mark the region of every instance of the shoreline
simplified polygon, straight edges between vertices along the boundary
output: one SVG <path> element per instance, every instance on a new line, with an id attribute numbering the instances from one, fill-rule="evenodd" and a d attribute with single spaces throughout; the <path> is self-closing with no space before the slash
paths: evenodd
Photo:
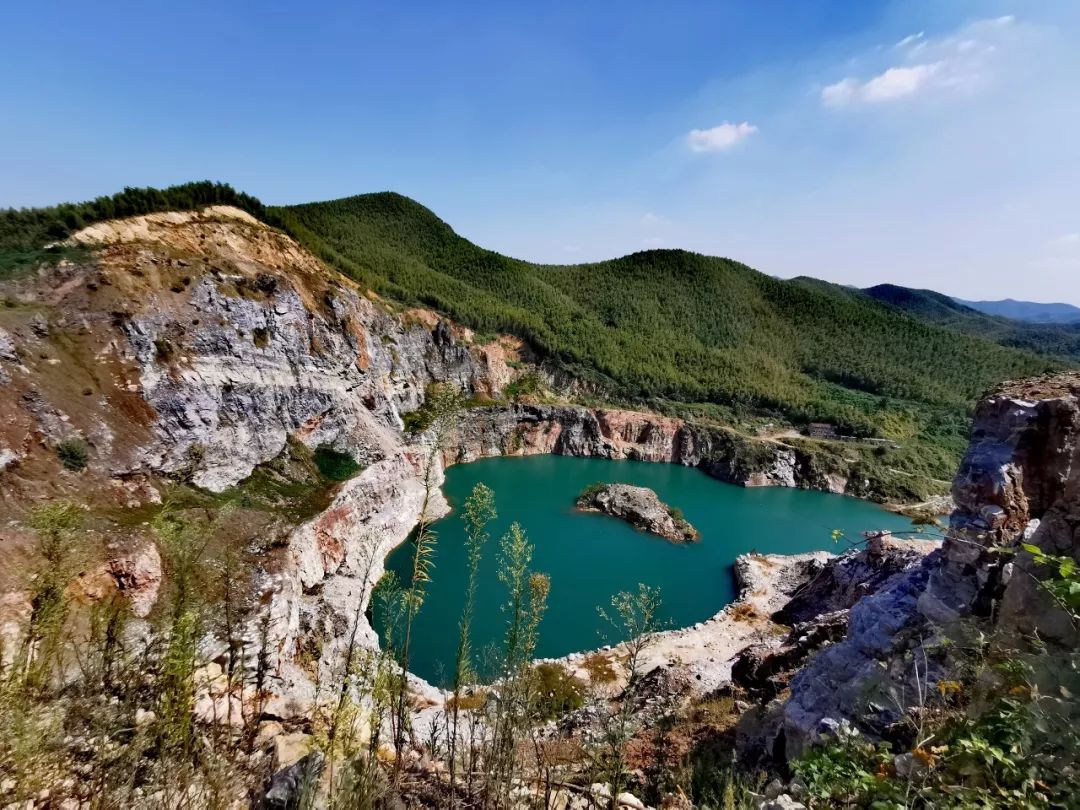
<path id="1" fill-rule="evenodd" d="M 767 639 L 777 626 L 767 617 L 785 604 L 794 587 L 785 587 L 784 579 L 797 565 L 811 561 L 822 562 L 835 556 L 834 551 L 820 550 L 790 554 L 762 554 L 750 552 L 736 557 L 727 570 L 737 586 L 734 598 L 721 604 L 706 618 L 688 625 L 668 628 L 658 633 L 643 662 L 650 669 L 656 666 L 682 666 L 693 672 L 694 680 L 703 690 L 714 689 L 727 679 L 731 666 L 723 666 L 746 647 Z M 574 650 L 559 656 L 537 657 L 533 663 L 558 663 L 581 674 L 580 662 L 596 654 L 618 657 L 625 642 Z M 397 543 L 380 545 L 382 557 L 378 570 L 384 573 L 386 559 L 405 544 L 416 527 L 415 522 Z M 411 671 L 410 679 L 421 685 L 425 694 L 433 697 L 437 694 L 444 700 L 451 693 Z M 438 502 L 446 507 L 435 520 L 442 520 L 459 510 L 460 504 L 451 505 L 443 489 L 444 479 L 440 482 Z M 526 458 L 526 453 L 506 456 L 486 456 L 462 463 L 472 463 L 490 458 Z M 380 650 L 382 643 L 377 629 L 366 619 Z M 729 483 L 713 478 L 699 468 L 700 473 L 721 486 Z M 663 463 L 623 458 L 604 461 L 640 461 L 644 463 Z M 880 504 L 860 498 L 881 509 Z"/>

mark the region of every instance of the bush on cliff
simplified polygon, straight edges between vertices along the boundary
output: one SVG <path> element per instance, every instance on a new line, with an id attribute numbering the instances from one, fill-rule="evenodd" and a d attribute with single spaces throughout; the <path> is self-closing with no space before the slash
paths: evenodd
<path id="1" fill-rule="evenodd" d="M 61 441 L 57 446 L 57 454 L 65 469 L 75 472 L 83 470 L 87 465 L 89 457 L 89 449 L 85 441 L 77 437 L 72 437 Z"/>

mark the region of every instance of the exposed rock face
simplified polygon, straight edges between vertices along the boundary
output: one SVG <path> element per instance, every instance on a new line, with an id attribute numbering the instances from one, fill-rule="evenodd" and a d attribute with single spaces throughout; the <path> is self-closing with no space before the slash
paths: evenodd
<path id="1" fill-rule="evenodd" d="M 121 595 L 128 600 L 133 615 L 138 618 L 146 618 L 156 601 L 163 576 L 161 558 L 156 544 L 147 542 L 130 554 L 114 557 L 96 568 L 77 577 L 72 586 L 74 596 L 90 601 L 99 602 L 115 594 Z"/>
<path id="2" fill-rule="evenodd" d="M 823 567 L 822 571 L 794 594 L 790 602 L 776 614 L 775 618 L 783 624 L 794 625 L 810 621 L 825 613 L 848 610 L 864 596 L 876 592 L 892 577 L 921 562 L 926 555 L 939 548 L 940 544 L 933 540 L 898 540 L 888 532 L 868 533 L 866 547 L 840 556 Z"/>
<path id="3" fill-rule="evenodd" d="M 456 433 L 448 444 L 444 462 L 450 464 L 495 455 L 529 455 L 542 453 L 675 463 L 699 468 L 720 480 L 750 487 L 762 486 L 805 487 L 835 491 L 836 482 L 807 476 L 795 449 L 778 443 L 747 438 L 725 429 L 707 427 L 660 415 L 620 410 L 587 408 L 578 406 L 517 405 L 512 407 L 472 409 L 460 422 Z"/>
<path id="4" fill-rule="evenodd" d="M 326 443 L 366 464 L 392 456 L 402 444 L 400 414 L 418 407 L 430 382 L 450 382 L 471 393 L 495 393 L 509 379 L 505 346 L 478 347 L 458 338 L 467 332 L 442 321 L 392 315 L 347 279 L 328 270 L 292 240 L 235 209 L 217 207 L 198 212 L 174 212 L 94 225 L 71 238 L 100 249 L 93 264 L 60 266 L 43 277 L 12 282 L 5 291 L 31 311 L 0 337 L 0 370 L 12 373 L 13 384 L 0 392 L 0 404 L 11 417 L 0 440 L 17 458 L 75 435 L 83 437 L 91 447 L 91 468 L 111 475 L 180 474 L 207 490 L 222 491 L 247 476 L 256 465 L 278 456 L 291 436 L 310 446 Z"/>
<path id="5" fill-rule="evenodd" d="M 0 406 L 9 417 L 0 428 L 0 447 L 13 458 L 4 463 L 25 477 L 27 498 L 42 497 L 31 485 L 40 479 L 71 480 L 42 470 L 42 463 L 60 467 L 53 447 L 68 436 L 83 436 L 91 448 L 89 469 L 78 482 L 107 481 L 125 506 L 148 476 L 177 475 L 214 492 L 229 488 L 281 453 L 290 438 L 312 447 L 325 444 L 354 457 L 365 470 L 342 487 L 328 511 L 294 531 L 285 554 L 271 555 L 257 583 L 258 596 L 267 607 L 281 691 L 303 697 L 305 674 L 292 664 L 298 641 L 325 646 L 319 663 L 328 667 L 360 613 L 361 643 L 378 643 L 362 612 L 389 548 L 403 541 L 421 514 L 425 442 L 405 442 L 401 414 L 419 407 L 431 382 L 451 383 L 467 393 L 495 395 L 517 375 L 508 362 L 519 358 L 520 342 L 503 338 L 484 346 L 472 345 L 469 332 L 420 309 L 396 315 L 282 235 L 234 209 L 215 208 L 197 212 L 158 214 L 94 226 L 72 238 L 100 249 L 92 263 L 59 267 L 4 289 L 25 306 L 26 317 L 0 336 L 0 370 L 12 372 L 14 384 L 0 387 Z M 82 578 L 88 593 L 123 588 L 139 612 L 149 609 L 157 583 L 141 556 L 107 566 Z M 442 471 L 435 457 L 428 518 L 446 507 L 437 489 Z M 49 334 L 65 338 L 55 345 L 75 349 L 55 358 Z M 1 498 L 17 490 L 7 470 Z M 252 639 L 260 638 L 259 616 L 252 628 Z"/>
<path id="6" fill-rule="evenodd" d="M 897 719 L 915 690 L 916 676 L 931 687 L 941 677 L 943 652 L 935 643 L 950 624 L 968 615 L 989 618 L 992 604 L 1002 605 L 996 619 L 998 629 L 1020 633 L 1035 631 L 1051 644 L 1076 645 L 1075 629 L 1034 580 L 1044 573 L 1034 569 L 1026 551 L 1015 556 L 995 554 L 993 547 L 1013 548 L 1019 542 L 1030 542 L 1047 551 L 1080 558 L 1076 527 L 1080 521 L 1080 374 L 1065 375 L 1006 386 L 984 399 L 977 408 L 970 447 L 952 489 L 957 508 L 943 546 L 852 608 L 848 633 L 842 642 L 825 650 L 793 678 L 791 698 L 783 709 L 787 757 L 797 756 L 818 738 L 821 729 L 844 719 L 869 734 L 880 734 Z M 1011 566 L 1026 568 L 1033 576 L 1019 576 Z"/>
<path id="7" fill-rule="evenodd" d="M 587 511 L 596 511 L 622 519 L 639 529 L 678 543 L 691 542 L 699 538 L 698 532 L 684 519 L 678 516 L 670 507 L 663 503 L 655 492 L 649 488 L 622 484 L 606 484 L 594 489 L 588 490 L 577 499 L 578 508 Z"/>

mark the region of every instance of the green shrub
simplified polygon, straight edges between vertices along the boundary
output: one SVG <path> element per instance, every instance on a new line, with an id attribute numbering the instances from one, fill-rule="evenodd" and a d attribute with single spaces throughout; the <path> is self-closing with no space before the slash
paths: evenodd
<path id="1" fill-rule="evenodd" d="M 544 381 L 540 374 L 534 371 L 531 371 L 524 374 L 520 377 L 507 385 L 504 390 L 504 395 L 508 398 L 515 401 L 527 396 L 534 396 L 540 393 L 543 389 Z"/>
<path id="2" fill-rule="evenodd" d="M 77 472 L 83 470 L 88 465 L 89 449 L 85 441 L 76 437 L 71 437 L 60 442 L 56 449 L 58 457 L 66 469 Z"/>
<path id="3" fill-rule="evenodd" d="M 618 674 L 614 667 L 610 658 L 601 653 L 593 653 L 586 657 L 582 665 L 585 670 L 589 672 L 592 684 L 607 684 L 612 683 L 617 680 Z"/>
<path id="4" fill-rule="evenodd" d="M 326 478 L 332 481 L 343 481 L 355 476 L 362 468 L 351 455 L 337 451 L 328 445 L 318 445 L 313 454 L 313 460 L 320 473 Z"/>
<path id="5" fill-rule="evenodd" d="M 585 685 L 559 664 L 549 663 L 542 663 L 535 666 L 532 671 L 533 682 L 532 691 L 535 697 L 534 709 L 537 716 L 542 719 L 551 719 L 564 713 L 579 708 L 584 704 L 585 694 Z"/>
<path id="6" fill-rule="evenodd" d="M 155 359 L 161 363 L 168 363 L 172 358 L 175 352 L 172 343 L 165 338 L 155 338 L 153 342 L 155 350 Z"/>
<path id="7" fill-rule="evenodd" d="M 594 482 L 583 489 L 577 498 L 578 505 L 588 505 L 596 495 L 604 491 L 608 484 L 604 482 Z"/>
<path id="8" fill-rule="evenodd" d="M 403 414 L 402 418 L 406 432 L 415 434 L 424 432 L 438 420 L 462 408 L 465 403 L 465 397 L 457 387 L 448 383 L 432 383 L 427 386 L 423 403 L 419 408 L 411 412 Z"/>
<path id="9" fill-rule="evenodd" d="M 270 333 L 268 329 L 264 327 L 255 327 L 253 330 L 253 343 L 258 348 L 265 348 L 269 345 L 270 339 Z"/>

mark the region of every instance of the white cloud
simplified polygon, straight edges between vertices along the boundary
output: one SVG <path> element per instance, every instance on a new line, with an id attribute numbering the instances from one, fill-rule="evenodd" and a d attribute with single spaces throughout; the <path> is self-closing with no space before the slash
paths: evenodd
<path id="1" fill-rule="evenodd" d="M 871 102 L 885 101 L 913 94 L 928 84 L 932 78 L 940 73 L 943 63 L 937 62 L 928 64 L 921 64 L 908 67 L 898 67 L 890 68 L 880 75 L 869 80 L 861 87 L 861 94 L 866 101 Z"/>
<path id="2" fill-rule="evenodd" d="M 850 77 L 822 89 L 821 96 L 822 102 L 828 106 L 841 106 L 857 102 L 876 103 L 893 100 L 912 95 L 930 86 L 936 77 L 940 75 L 944 66 L 943 62 L 931 63 L 889 68 L 877 76 L 865 81 Z"/>
<path id="3" fill-rule="evenodd" d="M 726 122 L 709 129 L 692 129 L 686 137 L 687 143 L 692 151 L 702 153 L 728 150 L 751 135 L 757 132 L 758 128 L 746 121 L 737 124 Z"/>

